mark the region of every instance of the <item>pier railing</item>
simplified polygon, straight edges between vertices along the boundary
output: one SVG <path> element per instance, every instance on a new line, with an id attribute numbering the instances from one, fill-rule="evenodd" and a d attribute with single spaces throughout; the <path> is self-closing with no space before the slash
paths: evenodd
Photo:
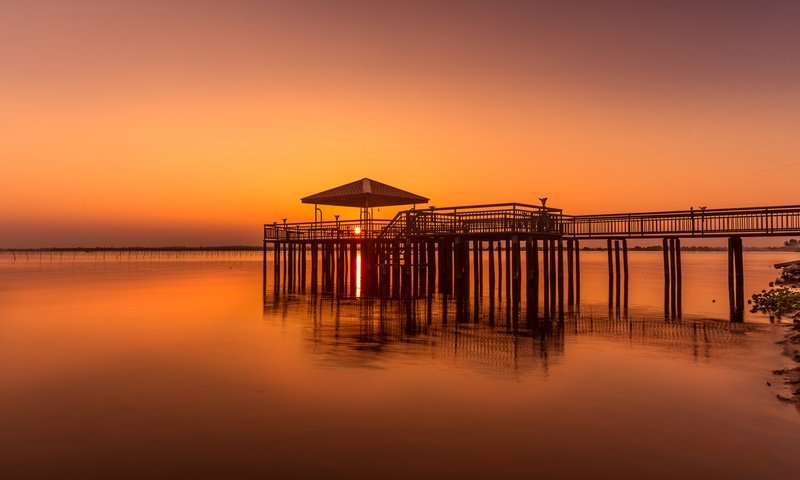
<path id="1" fill-rule="evenodd" d="M 391 221 L 383 219 L 370 219 L 366 220 L 350 220 L 315 222 L 282 223 L 264 224 L 264 241 L 281 241 L 320 240 L 376 238 Z"/>
<path id="2" fill-rule="evenodd" d="M 264 229 L 264 241 L 298 241 L 352 239 L 376 239 L 393 241 L 402 238 L 415 238 L 461 235 L 484 237 L 516 235 L 561 236 L 573 238 L 640 238 L 674 236 L 690 237 L 739 236 L 775 236 L 800 234 L 800 206 L 780 206 L 747 208 L 703 209 L 599 215 L 564 215 L 560 209 L 517 203 L 494 204 L 405 210 L 400 212 L 391 220 L 377 219 L 265 224 Z"/>
<path id="3" fill-rule="evenodd" d="M 392 240 L 408 237 L 429 237 L 453 235 L 480 235 L 537 234 L 558 235 L 562 233 L 562 210 L 518 203 L 495 204 L 406 210 L 400 212 L 391 220 L 345 220 L 320 222 L 276 223 L 264 224 L 264 241 L 295 241 L 378 238 L 382 240 Z"/>
<path id="4" fill-rule="evenodd" d="M 769 207 L 718 209 L 693 209 L 678 211 L 650 212 L 604 215 L 563 216 L 563 235 L 571 237 L 582 238 L 637 237 L 690 236 L 727 236 L 731 235 L 752 236 L 764 236 L 791 235 L 800 232 L 800 206 L 776 206 Z"/>
<path id="5" fill-rule="evenodd" d="M 457 235 L 532 234 L 548 234 L 557 235 L 561 233 L 562 210 L 520 203 L 506 203 L 468 206 L 416 209 L 399 212 L 381 233 L 380 239 L 394 239 L 404 237 L 423 237 Z"/>

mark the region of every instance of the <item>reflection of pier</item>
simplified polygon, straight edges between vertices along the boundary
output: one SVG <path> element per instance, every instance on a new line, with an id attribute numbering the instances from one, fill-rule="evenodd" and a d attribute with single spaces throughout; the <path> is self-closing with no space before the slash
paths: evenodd
<path id="1" fill-rule="evenodd" d="M 561 321 L 504 322 L 495 326 L 482 319 L 477 322 L 456 320 L 451 316 L 455 301 L 421 300 L 412 302 L 410 311 L 406 301 L 379 299 L 354 299 L 338 300 L 334 297 L 302 296 L 297 298 L 281 297 L 265 309 L 265 317 L 286 316 L 304 319 L 304 332 L 310 347 L 326 363 L 357 367 L 377 368 L 386 357 L 407 356 L 414 358 L 431 358 L 466 365 L 472 369 L 493 374 L 510 375 L 542 371 L 559 364 L 567 353 L 570 342 L 579 337 L 594 337 L 702 360 L 739 347 L 748 340 L 748 332 L 764 327 L 720 321 L 686 321 L 666 320 L 659 314 L 636 313 L 623 316 L 605 311 L 566 315 Z"/>
<path id="2" fill-rule="evenodd" d="M 662 238 L 664 256 L 664 313 L 671 318 L 681 317 L 682 276 L 680 238 L 729 237 L 728 279 L 731 319 L 742 320 L 745 306 L 742 237 L 800 235 L 800 206 L 717 209 L 702 208 L 679 211 L 572 216 L 563 214 L 561 210 L 545 206 L 547 198 L 539 205 L 515 203 L 404 210 L 388 221 L 373 218 L 372 207 L 426 203 L 428 199 L 366 178 L 302 199 L 315 205 L 315 222 L 264 224 L 264 295 L 267 289 L 267 245 L 273 245 L 273 281 L 275 293 L 296 291 L 350 296 L 359 295 L 411 299 L 429 297 L 439 294 L 456 298 L 456 309 L 464 316 L 472 307 L 476 312 L 484 287 L 484 255 L 489 259 L 486 268 L 489 303 L 505 300 L 515 318 L 525 311 L 528 319 L 561 318 L 580 302 L 580 239 L 602 239 L 607 241 L 609 308 L 626 309 L 628 304 L 628 238 Z M 319 204 L 361 208 L 358 220 L 323 221 Z"/>

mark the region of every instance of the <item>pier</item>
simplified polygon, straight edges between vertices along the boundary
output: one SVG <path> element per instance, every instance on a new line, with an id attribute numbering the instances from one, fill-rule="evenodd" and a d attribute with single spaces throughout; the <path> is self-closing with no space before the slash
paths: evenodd
<path id="1" fill-rule="evenodd" d="M 628 239 L 662 239 L 664 266 L 664 314 L 671 318 L 680 317 L 682 304 L 681 239 L 722 237 L 728 239 L 728 284 L 731 321 L 743 321 L 745 304 L 742 237 L 800 236 L 800 206 L 784 206 L 712 209 L 700 209 L 597 215 L 565 215 L 561 209 L 546 206 L 547 198 L 540 198 L 541 205 L 513 203 L 417 208 L 416 204 L 427 203 L 428 199 L 367 178 L 301 199 L 314 205 L 314 222 L 288 223 L 284 220 L 263 225 L 263 290 L 267 293 L 267 257 L 271 247 L 273 258 L 273 292 L 309 292 L 343 296 L 391 297 L 401 299 L 428 298 L 438 294 L 455 298 L 457 317 L 466 318 L 471 310 L 476 313 L 487 282 L 490 306 L 504 298 L 508 316 L 517 318 L 523 306 L 528 319 L 559 318 L 580 304 L 580 240 L 605 240 L 608 258 L 608 309 L 628 309 Z M 319 204 L 361 208 L 358 219 L 323 220 Z M 414 208 L 403 210 L 390 219 L 374 219 L 373 207 L 414 204 Z"/>

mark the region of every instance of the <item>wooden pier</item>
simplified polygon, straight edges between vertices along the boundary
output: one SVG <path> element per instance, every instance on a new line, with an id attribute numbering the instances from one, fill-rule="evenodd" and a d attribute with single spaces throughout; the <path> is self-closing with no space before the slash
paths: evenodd
<path id="1" fill-rule="evenodd" d="M 759 237 L 800 235 L 800 206 L 715 209 L 580 216 L 564 215 L 561 209 L 521 203 L 508 203 L 403 210 L 390 220 L 376 220 L 364 208 L 360 219 L 264 224 L 264 295 L 267 288 L 267 257 L 270 245 L 273 253 L 273 292 L 306 292 L 343 296 L 391 297 L 408 300 L 441 294 L 455 299 L 456 316 L 466 319 L 471 309 L 477 314 L 483 293 L 484 266 L 488 269 L 489 307 L 504 300 L 509 317 L 517 318 L 523 309 L 529 319 L 563 317 L 565 312 L 580 304 L 580 240 L 605 240 L 608 254 L 608 309 L 628 309 L 628 238 L 662 238 L 664 262 L 664 313 L 670 317 L 681 317 L 681 238 L 728 237 L 729 302 L 732 321 L 742 321 L 744 312 L 744 280 L 742 256 L 742 237 Z M 522 294 L 522 278 L 527 289 Z M 521 252 L 525 252 L 524 271 Z"/>

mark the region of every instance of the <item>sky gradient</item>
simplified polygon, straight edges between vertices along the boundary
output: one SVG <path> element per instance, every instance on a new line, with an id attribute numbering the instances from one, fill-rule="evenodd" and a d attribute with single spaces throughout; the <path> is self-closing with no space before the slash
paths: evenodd
<path id="1" fill-rule="evenodd" d="M 293 221 L 313 219 L 313 209 L 298 198 L 366 176 L 427 196 L 436 206 L 503 201 L 530 202 L 547 195 L 552 205 L 574 214 L 667 209 L 798 204 L 795 182 L 800 176 L 800 4 L 793 2 L 600 2 L 154 1 L 121 2 L 79 1 L 0 1 L 0 247 L 259 244 L 261 224 L 286 217 Z M 326 214 L 358 215 L 344 208 L 328 208 Z"/>

